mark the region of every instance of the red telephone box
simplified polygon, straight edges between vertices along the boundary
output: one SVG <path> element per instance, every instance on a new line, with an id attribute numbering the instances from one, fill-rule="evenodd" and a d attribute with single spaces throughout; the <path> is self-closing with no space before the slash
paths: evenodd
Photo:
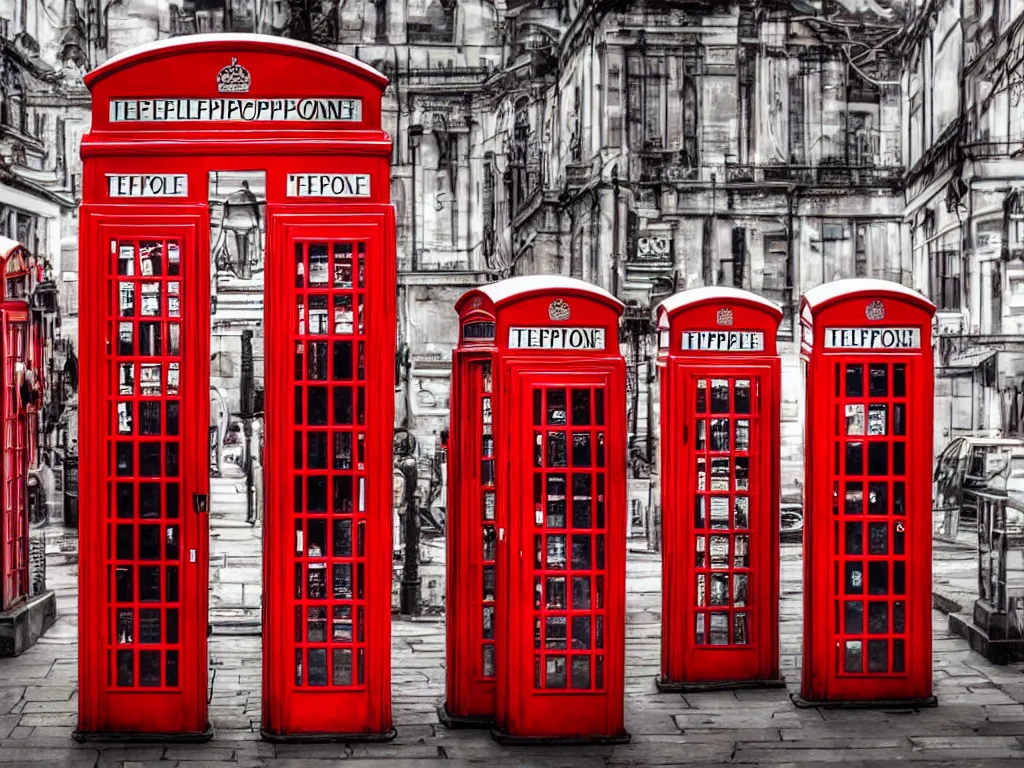
<path id="1" fill-rule="evenodd" d="M 931 462 L 933 439 L 933 369 L 930 334 L 934 305 L 912 290 L 886 280 L 858 279 L 836 281 L 809 290 L 801 300 L 802 354 L 806 380 L 804 576 L 804 633 L 801 690 L 797 705 L 928 706 L 937 703 L 932 695 Z"/>
<path id="2" fill-rule="evenodd" d="M 262 271 L 266 398 L 263 641 L 263 735 L 270 739 L 390 737 L 391 461 L 395 327 L 394 215 L 389 200 L 390 140 L 381 128 L 380 106 L 386 78 L 354 59 L 306 43 L 258 35 L 199 35 L 146 45 L 114 58 L 87 76 L 93 107 L 92 127 L 82 144 L 84 172 L 81 218 L 81 416 L 80 705 L 78 738 L 209 738 L 207 691 L 209 340 L 212 314 L 253 301 L 253 277 Z"/>
<path id="3" fill-rule="evenodd" d="M 661 382 L 661 463 L 663 524 L 662 669 L 656 686 L 663 691 L 693 691 L 748 687 L 779 687 L 785 684 L 779 673 L 779 436 L 781 368 L 775 342 L 783 313 L 776 305 L 752 293 L 731 288 L 707 287 L 680 292 L 665 300 L 657 309 Z"/>
<path id="4" fill-rule="evenodd" d="M 456 584 L 449 600 L 466 606 L 455 631 L 466 632 L 455 641 L 462 658 L 480 656 L 480 670 L 488 673 L 487 610 L 494 594 L 495 738 L 508 742 L 569 741 L 621 741 L 629 738 L 624 729 L 625 489 L 625 367 L 617 342 L 622 304 L 608 293 L 580 281 L 550 275 L 510 279 L 467 292 L 457 304 L 464 326 L 459 363 L 483 362 L 476 381 L 458 379 L 456 396 L 472 406 L 470 451 L 479 449 L 480 475 L 469 480 L 455 526 L 463 533 L 457 559 L 470 575 Z M 484 436 L 487 353 L 471 357 L 466 331 L 493 345 L 491 375 L 493 460 Z M 496 559 L 491 583 L 489 534 L 480 532 L 489 522 L 487 490 L 493 466 L 495 491 Z M 472 704 L 488 705 L 485 686 L 471 690 Z M 474 667 L 459 664 L 454 674 L 473 676 Z M 465 463 L 460 462 L 458 485 L 466 486 Z M 490 341 L 485 326 L 469 326 L 494 322 Z"/>
<path id="5" fill-rule="evenodd" d="M 448 728 L 490 727 L 494 724 L 497 665 L 496 632 L 496 558 L 498 530 L 496 520 L 496 453 L 493 427 L 494 377 L 497 349 L 495 342 L 496 325 L 494 315 L 483 309 L 484 297 L 468 293 L 455 304 L 460 317 L 460 341 L 453 354 L 448 459 L 448 492 L 446 580 L 446 655 L 447 659 L 446 700 L 438 709 L 439 720 Z"/>
<path id="6" fill-rule="evenodd" d="M 30 283 L 30 258 L 26 249 L 18 242 L 0 236 L 0 273 L 3 277 L 0 311 L 2 362 L 0 373 L 3 394 L 0 403 L 0 418 L 3 424 L 1 447 L 3 455 L 0 500 L 0 612 L 6 612 L 22 604 L 29 597 L 29 525 L 26 490 L 28 464 L 34 436 L 23 394 L 23 386 L 31 352 L 34 348 L 28 302 Z"/>

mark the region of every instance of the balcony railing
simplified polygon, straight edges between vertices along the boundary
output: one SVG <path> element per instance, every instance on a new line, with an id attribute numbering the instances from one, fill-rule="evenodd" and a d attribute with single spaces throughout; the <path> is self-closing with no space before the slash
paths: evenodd
<path id="1" fill-rule="evenodd" d="M 590 174 L 590 166 L 586 164 L 572 163 L 565 166 L 565 179 L 566 183 L 571 190 L 577 190 L 583 187 L 588 181 Z"/>
<path id="2" fill-rule="evenodd" d="M 972 160 L 978 160 L 996 158 L 1011 158 L 1024 151 L 1024 138 L 1015 140 L 995 141 L 979 141 L 967 143 L 964 148 L 965 155 Z"/>
<path id="3" fill-rule="evenodd" d="M 727 164 L 725 176 L 727 183 L 788 183 L 806 185 L 866 187 L 897 187 L 902 180 L 903 168 L 896 166 L 862 166 L 831 164 L 824 164 L 816 166 L 784 165 L 764 165 L 760 166 Z"/>

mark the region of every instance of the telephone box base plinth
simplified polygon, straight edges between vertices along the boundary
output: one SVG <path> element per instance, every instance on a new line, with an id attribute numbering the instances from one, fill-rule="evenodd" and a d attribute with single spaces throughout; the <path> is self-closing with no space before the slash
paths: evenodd
<path id="1" fill-rule="evenodd" d="M 57 616 L 55 592 L 48 591 L 34 597 L 6 612 L 0 612 L 0 657 L 16 657 L 33 646 L 55 621 Z"/>
<path id="2" fill-rule="evenodd" d="M 494 717 L 478 716 L 461 716 L 452 714 L 447 708 L 446 704 L 442 704 L 437 710 L 438 717 L 442 726 L 449 730 L 482 729 L 493 729 L 495 722 Z"/>
<path id="3" fill-rule="evenodd" d="M 797 694 L 790 694 L 791 702 L 798 708 L 805 709 L 813 708 L 832 709 L 869 709 L 904 710 L 929 708 L 938 706 L 938 699 L 934 696 L 919 699 L 869 700 L 809 701 Z"/>
<path id="4" fill-rule="evenodd" d="M 207 723 L 205 731 L 193 733 L 151 733 L 119 732 L 99 732 L 75 730 L 72 734 L 72 738 L 79 743 L 123 743 L 127 744 L 162 743 L 204 743 L 210 741 L 214 736 L 214 730 L 211 724 Z"/>
<path id="5" fill-rule="evenodd" d="M 533 737 L 512 735 L 494 728 L 491 733 L 493 739 L 502 745 L 515 746 L 569 746 L 592 745 L 608 745 L 629 744 L 632 736 L 627 732 L 613 736 L 554 737 Z"/>
<path id="6" fill-rule="evenodd" d="M 666 693 L 692 693 L 739 690 L 774 689 L 785 688 L 786 682 L 784 678 L 763 680 L 719 681 L 697 682 L 680 682 L 672 681 L 659 677 L 655 677 L 655 684 L 659 692 Z"/>
<path id="7" fill-rule="evenodd" d="M 261 728 L 260 735 L 263 740 L 272 743 L 372 743 L 390 742 L 397 737 L 397 730 L 393 728 L 389 731 L 384 733 L 361 733 L 345 734 L 323 733 L 295 734 L 276 734 Z"/>
<path id="8" fill-rule="evenodd" d="M 978 626 L 968 618 L 960 615 L 950 613 L 948 619 L 948 627 L 950 632 L 967 640 L 972 649 L 996 665 L 1005 665 L 1024 660 L 1024 639 L 1001 639 L 994 638 L 983 628 Z"/>

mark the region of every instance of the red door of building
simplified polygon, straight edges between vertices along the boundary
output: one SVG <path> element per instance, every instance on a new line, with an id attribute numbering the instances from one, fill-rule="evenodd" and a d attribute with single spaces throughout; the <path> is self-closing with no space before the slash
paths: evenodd
<path id="1" fill-rule="evenodd" d="M 453 355 L 450 419 L 452 427 L 449 451 L 446 581 L 446 628 L 447 652 L 446 699 L 437 712 L 441 721 L 447 728 L 488 727 L 494 724 L 497 666 L 496 629 L 496 560 L 498 529 L 496 522 L 496 450 L 493 417 L 494 390 L 495 318 L 479 310 L 480 298 L 458 301 L 456 308 L 460 315 L 460 342 Z"/>
<path id="2" fill-rule="evenodd" d="M 886 281 L 850 280 L 830 283 L 807 292 L 801 303 L 802 353 L 806 364 L 807 400 L 804 560 L 804 645 L 800 704 L 932 706 L 931 483 L 933 376 L 930 335 L 934 306 L 918 293 Z"/>
<path id="3" fill-rule="evenodd" d="M 662 671 L 656 685 L 664 692 L 785 685 L 779 675 L 778 581 L 779 415 L 780 362 L 776 352 L 776 337 L 782 313 L 775 305 L 754 294 L 734 289 L 711 287 L 684 291 L 664 301 L 657 310 L 660 346 L 662 441 L 661 449 L 663 560 Z"/>
<path id="4" fill-rule="evenodd" d="M 80 705 L 78 738 L 207 738 L 208 450 L 211 315 L 262 300 L 266 376 L 263 735 L 272 739 L 389 737 L 390 725 L 390 505 L 395 302 L 394 219 L 389 200 L 390 141 L 380 128 L 380 100 L 387 79 L 354 59 L 314 46 L 272 37 L 199 35 L 145 46 L 108 62 L 86 78 L 94 102 L 91 131 L 82 141 L 84 168 L 81 225 L 81 338 Z M 262 286 L 251 281 L 262 270 Z"/>
<path id="5" fill-rule="evenodd" d="M 2 496 L 2 519 L 0 523 L 0 568 L 3 578 L 0 594 L 0 611 L 8 610 L 24 600 L 29 592 L 28 551 L 28 525 L 26 487 L 28 434 L 21 406 L 19 367 L 24 367 L 26 359 L 27 330 L 29 321 L 27 308 L 2 308 L 0 312 L 2 320 L 3 389 L 2 404 L 3 435 Z"/>

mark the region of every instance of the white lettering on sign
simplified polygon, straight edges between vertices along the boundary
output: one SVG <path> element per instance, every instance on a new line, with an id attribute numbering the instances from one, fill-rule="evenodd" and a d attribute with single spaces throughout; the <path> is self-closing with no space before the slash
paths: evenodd
<path id="1" fill-rule="evenodd" d="M 764 336 L 763 332 L 741 331 L 684 331 L 681 336 L 681 349 L 689 351 L 738 352 L 752 352 L 764 350 Z"/>
<path id="2" fill-rule="evenodd" d="M 287 197 L 368 197 L 370 193 L 370 174 L 289 174 L 287 178 Z"/>
<path id="3" fill-rule="evenodd" d="M 874 327 L 856 327 L 854 328 L 826 328 L 824 347 L 832 349 L 918 349 L 921 345 L 921 333 L 920 328 Z"/>
<path id="4" fill-rule="evenodd" d="M 508 347 L 514 349 L 586 350 L 603 350 L 605 346 L 605 328 L 567 327 L 510 327 Z"/>
<path id="5" fill-rule="evenodd" d="M 175 99 L 110 100 L 109 115 L 111 122 L 355 122 L 361 122 L 361 100 L 348 98 L 321 98 L 279 99 L 231 98 Z"/>
<path id="6" fill-rule="evenodd" d="M 188 191 L 188 176 L 184 174 L 149 174 L 135 175 L 107 174 L 109 196 L 119 198 L 144 198 L 187 197 Z"/>

